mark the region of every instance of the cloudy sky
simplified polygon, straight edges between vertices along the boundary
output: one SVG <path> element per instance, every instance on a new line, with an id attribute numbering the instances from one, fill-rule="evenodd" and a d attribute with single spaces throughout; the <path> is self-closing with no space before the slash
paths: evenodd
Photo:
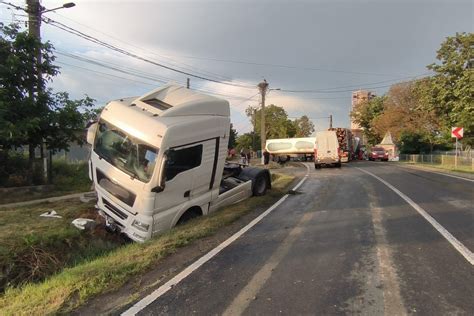
<path id="1" fill-rule="evenodd" d="M 75 0 L 76 7 L 43 14 L 44 16 L 106 43 L 153 62 L 217 81 L 230 83 L 222 84 L 191 77 L 191 87 L 221 96 L 231 102 L 233 123 L 241 134 L 252 128 L 244 113 L 245 107 L 259 105 L 258 89 L 254 86 L 265 78 L 272 89 L 267 98 L 267 103 L 283 106 L 291 118 L 307 114 L 319 130 L 327 128 L 329 114 L 333 114 L 335 126 L 348 127 L 351 98 L 351 91 L 363 88 L 382 94 L 395 82 L 428 74 L 425 66 L 435 61 L 436 51 L 445 37 L 460 32 L 473 32 L 473 1 L 444 0 L 390 0 L 262 1 L 165 1 Z M 49 24 L 42 23 L 42 38 L 51 41 L 57 50 L 57 61 L 62 73 L 51 84 L 56 91 L 68 91 L 75 99 L 87 94 L 103 104 L 112 99 L 140 95 L 169 81 L 185 85 L 187 76 L 122 54 L 86 40 Z M 25 21 L 24 12 L 9 9 L 4 5 L 0 5 L 0 22 Z M 48 9 L 60 6 L 66 1 L 45 1 L 41 4 Z M 26 2 L 15 0 L 1 0 L 23 6 Z M 309 90 L 313 92 L 288 92 L 283 90 Z"/>

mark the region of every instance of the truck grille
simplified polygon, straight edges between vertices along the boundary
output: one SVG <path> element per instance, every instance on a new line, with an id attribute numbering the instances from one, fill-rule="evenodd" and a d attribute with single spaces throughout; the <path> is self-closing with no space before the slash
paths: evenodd
<path id="1" fill-rule="evenodd" d="M 123 212 L 116 207 L 111 204 L 110 202 L 103 198 L 102 197 L 102 201 L 105 207 L 110 211 L 123 220 L 127 218 L 129 216 Z"/>
<path id="2" fill-rule="evenodd" d="M 108 192 L 132 208 L 136 198 L 136 195 L 122 186 L 111 181 L 102 171 L 97 168 L 96 173 L 97 181 L 100 186 Z"/>

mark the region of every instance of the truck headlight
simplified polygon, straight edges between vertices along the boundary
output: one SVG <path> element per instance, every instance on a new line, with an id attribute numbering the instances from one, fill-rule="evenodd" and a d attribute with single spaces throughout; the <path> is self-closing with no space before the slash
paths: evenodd
<path id="1" fill-rule="evenodd" d="M 139 230 L 144 231 L 142 232 L 147 232 L 149 229 L 150 224 L 143 223 L 137 220 L 135 220 L 132 222 L 132 226 L 133 226 Z"/>

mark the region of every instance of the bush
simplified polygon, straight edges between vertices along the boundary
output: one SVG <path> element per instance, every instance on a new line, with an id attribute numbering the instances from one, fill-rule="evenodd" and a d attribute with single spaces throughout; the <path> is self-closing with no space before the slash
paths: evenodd
<path id="1" fill-rule="evenodd" d="M 15 187 L 44 184 L 42 165 L 42 161 L 37 159 L 35 162 L 35 172 L 33 176 L 33 183 L 28 183 L 29 176 L 28 163 L 28 157 L 22 153 L 14 152 L 8 152 L 0 151 L 0 187 Z M 57 191 L 86 191 L 90 189 L 91 182 L 88 177 L 88 166 L 87 162 L 74 163 L 70 163 L 64 160 L 53 160 L 52 167 L 52 181 L 57 187 Z"/>
<path id="2" fill-rule="evenodd" d="M 88 175 L 88 162 L 74 163 L 69 163 L 64 160 L 53 161 L 52 171 L 53 175 L 53 183 L 58 191 L 86 191 L 90 190 L 91 182 Z"/>

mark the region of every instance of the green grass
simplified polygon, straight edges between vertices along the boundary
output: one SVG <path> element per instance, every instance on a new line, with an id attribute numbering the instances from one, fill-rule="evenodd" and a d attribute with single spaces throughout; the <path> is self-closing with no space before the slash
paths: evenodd
<path id="1" fill-rule="evenodd" d="M 0 315 L 11 315 L 20 313 L 31 314 L 45 314 L 68 313 L 96 295 L 117 289 L 134 276 L 146 271 L 160 259 L 174 252 L 179 248 L 189 244 L 198 239 L 211 235 L 221 228 L 233 222 L 258 207 L 263 207 L 269 205 L 285 192 L 293 177 L 285 175 L 273 175 L 273 188 L 264 196 L 252 198 L 226 208 L 211 215 L 196 219 L 167 233 L 142 244 L 135 243 L 122 246 L 100 257 L 80 263 L 73 267 L 66 268 L 59 273 L 39 283 L 29 283 L 21 287 L 12 287 L 7 289 L 5 293 L 0 299 Z"/>
<path id="2" fill-rule="evenodd" d="M 51 203 L 43 203 L 30 206 L 0 209 L 0 291 L 9 286 L 17 286 L 28 281 L 33 282 L 40 281 L 65 267 L 73 265 L 78 262 L 92 258 L 114 249 L 119 245 L 123 244 L 123 240 L 111 235 L 103 234 L 99 229 L 82 233 L 72 225 L 71 221 L 78 217 L 97 219 L 97 213 L 92 204 L 84 204 L 76 200 L 70 200 Z M 38 215 L 53 209 L 63 218 L 45 218 Z"/>
<path id="3" fill-rule="evenodd" d="M 468 166 L 458 166 L 456 169 L 454 165 L 448 164 L 443 165 L 439 164 L 423 163 L 403 162 L 404 161 L 398 163 L 400 163 L 414 166 L 418 166 L 422 168 L 429 168 L 442 170 L 456 172 L 466 173 L 470 174 L 474 174 L 474 170 L 472 170 L 472 167 Z"/>

